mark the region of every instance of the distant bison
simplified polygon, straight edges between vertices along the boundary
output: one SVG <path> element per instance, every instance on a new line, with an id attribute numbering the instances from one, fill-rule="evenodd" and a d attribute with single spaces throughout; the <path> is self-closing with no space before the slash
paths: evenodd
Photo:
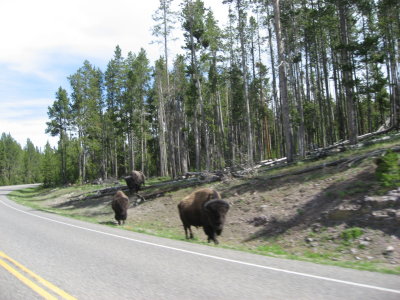
<path id="1" fill-rule="evenodd" d="M 142 183 L 144 186 L 145 182 L 145 178 L 144 174 L 140 171 L 132 171 L 131 175 L 128 176 L 124 178 L 131 193 L 136 193 L 140 190 Z"/>
<path id="2" fill-rule="evenodd" d="M 112 203 L 112 208 L 115 214 L 115 218 L 118 223 L 118 225 L 124 224 L 126 219 L 127 219 L 127 212 L 129 204 L 129 199 L 125 193 L 121 191 L 119 191 L 114 195 Z"/>
<path id="3" fill-rule="evenodd" d="M 208 237 L 208 241 L 209 243 L 212 239 L 216 245 L 218 241 L 216 237 L 222 233 L 226 215 L 229 209 L 229 205 L 226 201 L 222 200 L 220 195 L 216 190 L 205 188 L 196 191 L 185 197 L 178 205 L 179 215 L 184 227 L 186 239 L 193 238 L 193 234 L 190 226 L 195 226 L 197 227 L 202 226 L 205 233 Z M 188 230 L 190 234 L 189 238 L 188 234 Z"/>

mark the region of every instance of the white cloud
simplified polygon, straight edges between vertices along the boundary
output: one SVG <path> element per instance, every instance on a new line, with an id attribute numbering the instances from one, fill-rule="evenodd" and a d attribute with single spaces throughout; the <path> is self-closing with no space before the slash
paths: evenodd
<path id="1" fill-rule="evenodd" d="M 151 61 L 158 59 L 163 53 L 162 46 L 150 42 L 155 39 L 151 34 L 151 29 L 154 24 L 152 17 L 159 5 L 159 0 L 107 0 L 0 0 L 0 26 L 1 30 L 0 41 L 1 45 L 0 52 L 0 132 L 10 133 L 23 147 L 29 137 L 35 145 L 43 148 L 48 139 L 55 146 L 57 140 L 45 134 L 47 115 L 47 107 L 54 102 L 54 95 L 59 86 L 68 87 L 67 77 L 78 69 L 85 59 L 102 69 L 113 56 L 116 45 L 120 46 L 125 56 L 128 51 L 136 53 L 143 47 Z M 227 6 L 222 4 L 220 0 L 205 0 L 205 7 L 212 7 L 217 20 L 226 20 Z M 175 43 L 171 48 L 171 56 L 182 51 L 179 44 Z M 177 22 L 175 37 L 182 35 L 179 22 Z M 174 7 L 178 10 L 181 0 L 174 0 Z"/>
<path id="2" fill-rule="evenodd" d="M 0 111 L 0 134 L 4 133 L 9 134 L 23 147 L 25 146 L 28 138 L 31 140 L 34 145 L 42 149 L 43 149 L 48 140 L 52 146 L 57 146 L 57 137 L 52 137 L 49 135 L 45 134 L 46 124 L 48 120 L 46 115 L 48 105 L 54 101 L 50 99 L 34 99 L 30 100 L 24 99 L 19 100 L 9 101 L 2 101 L 1 104 L 2 109 Z"/>
<path id="3" fill-rule="evenodd" d="M 15 71 L 35 73 L 39 76 L 43 76 L 44 72 L 40 73 L 41 68 L 46 62 L 48 51 L 62 52 L 81 56 L 104 58 L 110 55 L 117 44 L 136 52 L 141 47 L 146 48 L 151 39 L 149 32 L 152 25 L 151 15 L 158 5 L 158 1 L 147 1 L 117 0 L 110 1 L 80 0 L 59 1 L 49 0 L 16 0 L 12 1 L 1 1 L 0 6 L 1 15 L 0 20 L 0 28 L 2 28 L 2 48 L 0 52 L 0 61 L 8 63 Z"/>
<path id="4" fill-rule="evenodd" d="M 111 59 L 115 46 L 119 45 L 125 51 L 137 52 L 142 47 L 146 49 L 152 59 L 157 59 L 161 52 L 158 46 L 149 44 L 155 38 L 151 36 L 151 29 L 154 24 L 152 16 L 159 5 L 159 0 L 138 1 L 132 0 L 70 0 L 66 1 L 54 0 L 6 0 L 0 2 L 0 28 L 2 28 L 1 41 L 0 62 L 5 62 L 15 70 L 32 73 L 46 77 L 42 66 L 46 64 L 49 53 L 66 53 L 91 58 Z M 223 20 L 226 15 L 227 6 L 215 0 L 209 0 L 205 1 L 206 8 L 211 5 L 218 21 Z M 177 10 L 180 1 L 174 1 Z M 180 27 L 178 23 L 176 27 Z"/>
<path id="5" fill-rule="evenodd" d="M 1 133 L 11 134 L 12 138 L 16 140 L 21 146 L 21 147 L 25 147 L 27 139 L 29 138 L 33 144 L 43 150 L 46 143 L 49 142 L 52 147 L 57 145 L 58 138 L 45 134 L 46 124 L 47 119 L 43 118 L 21 118 L 17 122 L 7 119 L 0 119 L 0 123 Z"/>

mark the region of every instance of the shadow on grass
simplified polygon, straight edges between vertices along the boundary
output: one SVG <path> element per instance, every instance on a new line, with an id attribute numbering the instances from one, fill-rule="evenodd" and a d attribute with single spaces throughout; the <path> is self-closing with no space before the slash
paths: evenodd
<path id="1" fill-rule="evenodd" d="M 117 222 L 113 221 L 100 221 L 102 222 L 97 222 L 102 225 L 113 226 L 117 226 L 118 224 Z"/>
<path id="2" fill-rule="evenodd" d="M 84 208 L 90 208 L 97 207 L 103 205 L 110 205 L 111 208 L 111 203 L 112 197 L 110 196 L 104 196 L 106 197 L 101 197 L 93 199 L 84 199 L 86 198 L 80 199 L 72 199 L 65 202 L 59 203 L 53 206 L 53 207 L 62 209 L 65 208 L 77 209 Z"/>
<path id="3" fill-rule="evenodd" d="M 350 226 L 355 226 L 378 229 L 388 234 L 400 236 L 400 229 L 392 226 L 384 226 L 378 223 L 365 222 L 363 218 L 357 215 L 344 220 L 334 221 L 324 217 L 326 212 L 339 206 L 344 202 L 355 204 L 356 201 L 366 195 L 375 193 L 376 183 L 374 175 L 371 172 L 365 171 L 350 180 L 332 184 L 327 188 L 322 191 L 302 206 L 297 208 L 297 213 L 284 220 L 273 220 L 243 241 L 246 242 L 263 238 L 271 238 L 279 236 L 291 229 L 296 227 L 301 229 L 310 227 L 313 223 L 319 223 L 326 227 L 330 227 L 345 223 Z M 304 182 L 299 178 L 290 181 L 290 184 Z M 243 186 L 240 191 L 252 189 L 248 186 Z M 269 189 L 268 185 L 265 190 Z"/>

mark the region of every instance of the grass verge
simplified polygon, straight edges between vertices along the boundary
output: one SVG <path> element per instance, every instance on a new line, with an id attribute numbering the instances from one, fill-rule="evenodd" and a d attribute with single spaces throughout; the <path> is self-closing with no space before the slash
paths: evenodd
<path id="1" fill-rule="evenodd" d="M 266 242 L 266 244 L 255 247 L 250 247 L 243 244 L 225 244 L 217 246 L 195 239 L 187 242 L 189 242 L 234 250 L 243 251 L 266 256 L 304 261 L 322 264 L 383 273 L 400 275 L 400 266 L 392 269 L 379 267 L 377 263 L 373 261 L 369 262 L 339 261 L 339 252 L 332 250 L 332 253 L 327 252 L 323 253 L 317 253 L 310 251 L 306 251 L 294 254 L 288 252 L 281 246 L 277 244 L 277 240 Z M 45 206 L 45 202 L 63 195 L 73 193 L 77 191 L 77 187 L 49 189 L 38 187 L 15 191 L 9 194 L 9 198 L 18 203 L 38 210 L 54 213 L 64 216 L 89 222 L 105 225 L 112 227 L 118 227 L 110 222 L 100 222 L 97 218 L 85 216 L 78 214 L 74 210 L 51 208 Z M 119 228 L 135 232 L 182 241 L 186 241 L 180 232 L 171 228 L 165 228 L 156 222 L 146 222 L 134 226 L 127 224 Z M 85 187 L 85 193 L 97 188 L 98 186 L 93 188 L 89 187 Z M 83 191 L 79 186 L 79 192 Z M 351 232 L 352 236 L 355 233 Z"/>

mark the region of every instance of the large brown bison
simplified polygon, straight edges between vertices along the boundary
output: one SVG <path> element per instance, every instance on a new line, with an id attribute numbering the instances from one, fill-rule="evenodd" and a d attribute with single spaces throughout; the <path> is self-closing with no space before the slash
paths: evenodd
<path id="1" fill-rule="evenodd" d="M 133 194 L 133 193 L 137 193 L 140 190 L 142 183 L 144 186 L 145 182 L 145 178 L 144 174 L 140 171 L 135 171 L 135 170 L 128 176 L 127 176 L 124 178 L 126 182 L 130 192 Z"/>
<path id="2" fill-rule="evenodd" d="M 208 242 L 213 240 L 215 244 L 218 244 L 217 236 L 221 234 L 225 220 L 226 214 L 229 209 L 229 205 L 226 201 L 222 200 L 220 195 L 216 190 L 205 188 L 196 191 L 185 197 L 178 205 L 179 215 L 184 227 L 186 239 L 194 237 L 190 226 L 195 226 L 197 227 L 202 226 L 205 233 L 208 237 Z M 190 236 L 187 235 L 189 230 Z"/>
<path id="3" fill-rule="evenodd" d="M 129 199 L 125 193 L 121 191 L 118 191 L 114 196 L 111 205 L 113 210 L 115 214 L 115 218 L 118 223 L 118 225 L 124 224 L 126 219 L 127 219 L 127 212 L 129 204 Z"/>

